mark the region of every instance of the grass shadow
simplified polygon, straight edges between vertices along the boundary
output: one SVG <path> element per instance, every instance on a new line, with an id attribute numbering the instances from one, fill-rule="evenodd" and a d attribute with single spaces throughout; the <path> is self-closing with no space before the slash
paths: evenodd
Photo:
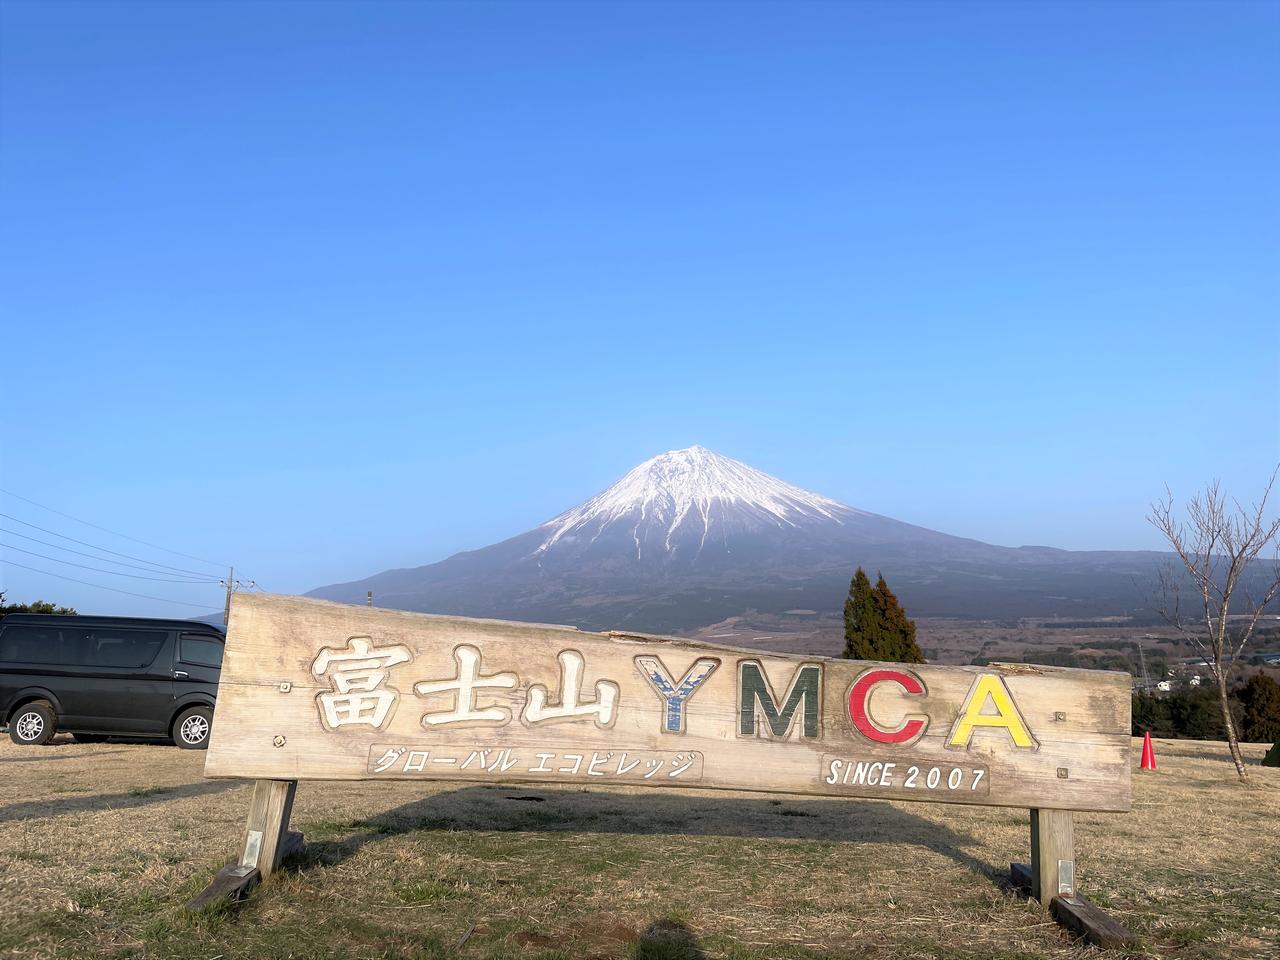
<path id="1" fill-rule="evenodd" d="M 46 798 L 15 803 L 0 808 L 0 823 L 21 820 L 34 820 L 53 817 L 69 813 L 133 808 L 174 799 L 212 795 L 247 787 L 244 781 L 199 781 L 194 783 L 143 788 L 121 793 L 99 794 L 84 796 L 74 796 L 58 799 Z"/>
<path id="2" fill-rule="evenodd" d="M 294 870 L 343 862 L 366 845 L 394 836 L 427 831 L 536 832 L 739 837 L 758 839 L 787 839 L 866 844 L 908 844 L 934 851 L 1003 887 L 1009 887 L 1008 864 L 992 865 L 971 855 L 964 847 L 979 845 L 977 840 L 952 828 L 879 801 L 850 799 L 779 799 L 641 794 L 546 790 L 477 786 L 436 794 L 360 820 L 342 822 L 320 821 L 298 824 L 308 836 L 307 850 L 295 863 Z M 326 834 L 349 834 L 341 839 L 326 839 Z"/>
<path id="3" fill-rule="evenodd" d="M 107 751 L 96 751 L 91 754 L 79 753 L 74 754 L 58 753 L 40 754 L 29 756 L 7 757 L 0 758 L 0 763 L 28 763 L 58 760 L 83 760 L 87 756 L 91 756 L 95 759 L 99 757 L 128 752 L 123 750 L 111 750 Z"/>

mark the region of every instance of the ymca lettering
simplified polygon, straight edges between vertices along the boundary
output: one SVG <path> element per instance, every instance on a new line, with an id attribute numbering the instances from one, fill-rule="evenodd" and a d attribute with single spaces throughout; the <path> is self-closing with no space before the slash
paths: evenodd
<path id="1" fill-rule="evenodd" d="M 398 688 L 387 683 L 391 668 L 411 663 L 413 654 L 402 644 L 375 645 L 369 636 L 352 636 L 343 647 L 322 647 L 312 665 L 312 674 L 331 679 L 332 689 L 316 696 L 320 720 L 327 730 L 361 726 L 380 728 L 386 724 L 399 700 Z M 821 663 L 799 664 L 779 697 L 758 658 L 743 658 L 737 664 L 738 737 L 774 739 L 817 739 L 821 732 L 823 672 Z M 514 716 L 511 706 L 495 703 L 479 704 L 481 696 L 522 689 L 520 674 L 511 670 L 483 673 L 483 652 L 472 644 L 459 644 L 452 649 L 454 676 L 410 683 L 415 696 L 431 701 L 447 696 L 448 708 L 423 711 L 419 721 L 426 728 L 509 724 Z M 524 726 L 587 721 L 602 729 L 612 725 L 621 706 L 619 683 L 604 676 L 593 681 L 590 694 L 583 689 L 587 666 L 583 653 L 566 648 L 557 653 L 560 672 L 554 697 L 547 685 L 529 682 L 519 717 Z M 849 689 L 846 714 L 853 731 L 873 744 L 909 745 L 925 734 L 931 721 L 927 715 L 908 715 L 893 727 L 877 721 L 870 706 L 879 686 L 891 686 L 907 697 L 926 698 L 927 690 L 919 676 L 905 669 L 874 667 L 859 674 Z M 1002 730 L 1013 748 L 1035 750 L 1038 745 L 999 674 L 983 673 L 976 677 L 947 738 L 948 748 L 967 749 L 979 730 Z M 658 655 L 635 656 L 633 664 L 663 706 L 661 733 L 684 735 L 690 701 L 721 664 L 717 658 L 698 658 L 683 671 L 680 681 Z"/>

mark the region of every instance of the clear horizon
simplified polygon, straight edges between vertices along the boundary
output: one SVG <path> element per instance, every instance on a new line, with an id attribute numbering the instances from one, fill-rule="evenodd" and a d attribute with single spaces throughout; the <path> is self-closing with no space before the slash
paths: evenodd
<path id="1" fill-rule="evenodd" d="M 1255 4 L 635 5 L 8 3 L 0 16 L 0 269 L 6 358 L 0 488 L 129 537 L 120 539 L 0 493 L 0 512 L 78 540 L 187 570 L 186 563 L 136 540 L 221 564 L 275 592 L 292 592 L 437 560 L 521 533 L 599 492 L 647 457 L 697 443 L 812 492 L 901 521 L 992 543 L 1086 549 L 1160 549 L 1144 514 L 1168 484 L 1181 502 L 1216 477 L 1241 501 L 1254 501 L 1280 458 L 1280 128 L 1277 124 L 1279 6 Z M 43 561 L 22 548 L 92 566 L 95 561 L 0 533 L 9 601 L 52 600 L 90 612 L 178 616 L 200 613 L 31 573 L 24 566 L 219 610 L 219 587 L 132 580 Z M 59 538 L 0 517 L 0 528 L 59 543 Z"/>

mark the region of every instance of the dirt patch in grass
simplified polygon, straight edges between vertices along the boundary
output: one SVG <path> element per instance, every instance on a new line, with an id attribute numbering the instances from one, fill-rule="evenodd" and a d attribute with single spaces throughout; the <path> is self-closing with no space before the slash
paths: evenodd
<path id="1" fill-rule="evenodd" d="M 631 958 L 635 960 L 882 958 L 1093 957 L 1007 884 L 1008 862 L 1029 856 L 1026 811 L 853 800 L 764 798 L 747 794 L 508 789 L 410 783 L 302 783 L 292 820 L 308 837 L 307 849 L 238 908 L 191 916 L 182 908 L 234 854 L 250 794 L 243 783 L 202 780 L 203 755 L 158 745 L 78 744 L 63 740 L 46 748 L 0 747 L 0 957 L 43 958 L 475 958 Z M 1280 913 L 1275 906 L 1274 875 L 1280 856 L 1280 771 L 1256 766 L 1265 748 L 1249 747 L 1251 781 L 1238 784 L 1221 744 L 1158 741 L 1159 772 L 1135 774 L 1135 810 L 1127 815 L 1077 815 L 1079 888 L 1141 936 L 1141 955 L 1184 958 L 1251 958 L 1280 955 Z"/>

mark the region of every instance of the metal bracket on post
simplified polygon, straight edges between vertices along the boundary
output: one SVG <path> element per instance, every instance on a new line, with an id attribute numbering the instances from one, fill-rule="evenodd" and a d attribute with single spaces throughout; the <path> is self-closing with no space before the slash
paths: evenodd
<path id="1" fill-rule="evenodd" d="M 1057 867 L 1057 895 L 1070 896 L 1075 894 L 1074 873 L 1074 860 L 1058 860 Z"/>

